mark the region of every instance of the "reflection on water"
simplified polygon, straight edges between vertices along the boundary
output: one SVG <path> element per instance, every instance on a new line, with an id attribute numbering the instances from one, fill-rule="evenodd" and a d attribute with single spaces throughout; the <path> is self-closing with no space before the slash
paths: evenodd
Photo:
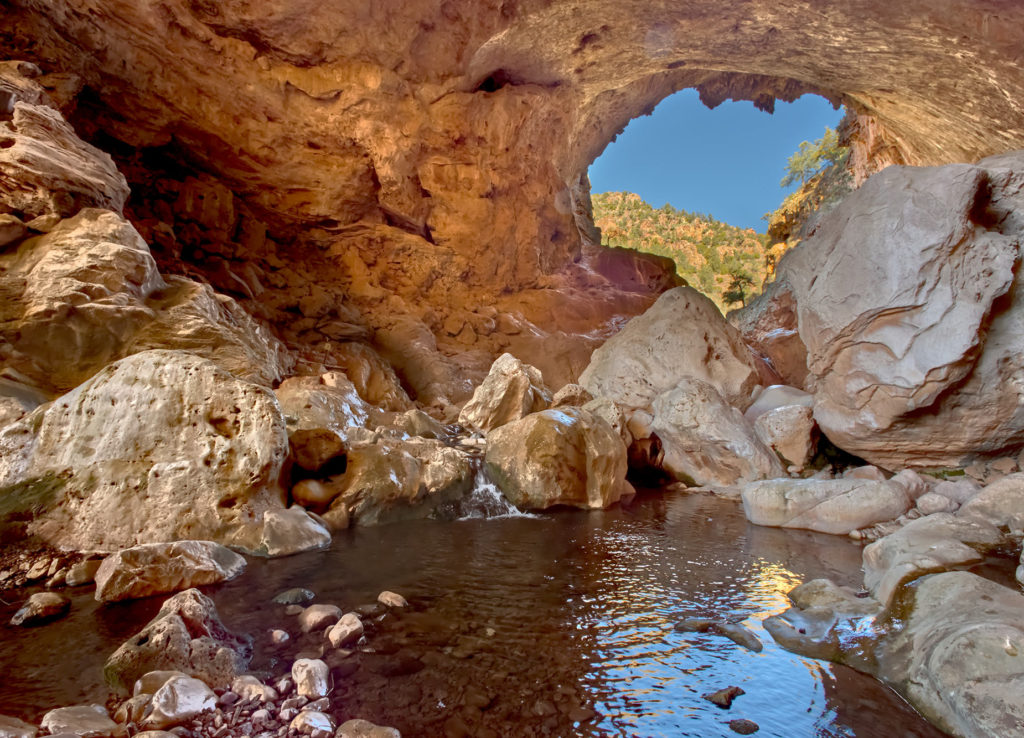
<path id="1" fill-rule="evenodd" d="M 630 507 L 602 512 L 570 512 L 526 518 L 407 523 L 348 531 L 329 550 L 272 561 L 253 561 L 243 577 L 210 590 L 230 626 L 257 635 L 256 669 L 283 672 L 298 650 L 315 644 L 299 635 L 281 607 L 269 602 L 274 593 L 294 585 L 312 588 L 320 600 L 349 608 L 373 601 L 382 588 L 400 592 L 412 602 L 412 612 L 383 619 L 368 632 L 371 650 L 334 663 L 336 717 L 361 717 L 398 727 L 405 736 L 733 736 L 727 721 L 744 716 L 762 726 L 758 736 L 941 736 L 888 690 L 849 669 L 804 659 L 777 648 L 759 623 L 787 606 L 785 593 L 802 580 L 826 576 L 851 585 L 859 580 L 860 548 L 842 538 L 750 526 L 735 503 L 706 496 L 642 497 Z M 684 615 L 712 615 L 743 623 L 760 637 L 765 650 L 754 654 L 719 636 L 674 631 L 672 625 Z M 138 604 L 115 611 L 105 608 L 98 630 L 120 638 L 121 624 L 142 622 L 146 604 Z M 96 647 L 103 638 L 94 634 L 83 642 L 90 655 L 76 654 L 75 668 L 94 670 L 118 640 Z M 745 691 L 726 712 L 700 696 L 733 684 Z M 9 645 L 12 630 L 5 630 L 0 662 L 7 674 L 24 664 L 25 655 Z M 270 646 L 267 629 L 284 626 L 297 637 L 285 647 Z M 43 708 L 35 686 L 18 680 L 23 704 Z M 0 679 L 0 712 L 11 712 L 12 688 Z M 85 611 L 73 619 L 77 628 L 95 627 L 96 615 Z M 34 659 L 53 665 L 62 662 L 33 645 Z"/>

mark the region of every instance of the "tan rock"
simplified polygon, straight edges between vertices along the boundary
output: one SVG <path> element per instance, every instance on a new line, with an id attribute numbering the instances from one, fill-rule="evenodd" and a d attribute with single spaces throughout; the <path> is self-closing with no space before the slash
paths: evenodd
<path id="1" fill-rule="evenodd" d="M 565 408 L 534 413 L 489 433 L 486 455 L 486 466 L 495 483 L 512 503 L 521 509 L 545 509 L 560 505 L 584 508 L 605 508 L 632 494 L 632 488 L 626 480 L 626 450 L 619 435 L 602 419 L 580 408 Z"/>
<path id="2" fill-rule="evenodd" d="M 360 719 L 355 719 L 344 722 L 338 729 L 334 738 L 401 738 L 401 734 L 397 729 L 376 725 L 368 721 Z"/>
<path id="3" fill-rule="evenodd" d="M 551 403 L 551 395 L 539 370 L 506 353 L 495 360 L 487 376 L 461 411 L 458 421 L 464 426 L 487 433 L 510 422 L 518 420 L 529 414 L 546 409 Z"/>
<path id="4" fill-rule="evenodd" d="M 174 676 L 156 691 L 152 700 L 152 712 L 145 718 L 143 726 L 152 729 L 165 729 L 181 725 L 204 712 L 215 710 L 217 703 L 217 696 L 208 686 L 198 679 L 186 676 Z"/>
<path id="5" fill-rule="evenodd" d="M 632 320 L 593 354 L 590 364 L 580 377 L 579 383 L 596 397 L 605 396 L 627 409 L 648 409 L 656 397 L 672 389 L 684 378 L 695 378 L 710 384 L 731 404 L 743 410 L 750 405 L 752 391 L 757 384 L 757 370 L 752 357 L 735 328 L 728 324 L 711 301 L 690 287 L 678 287 L 663 294 L 648 311 Z"/>
<path id="6" fill-rule="evenodd" d="M 342 615 L 342 611 L 336 605 L 320 604 L 316 604 L 306 608 L 299 614 L 298 623 L 302 631 L 305 633 L 321 631 L 339 621 Z"/>
<path id="7" fill-rule="evenodd" d="M 293 486 L 291 491 L 292 499 L 299 505 L 306 508 L 321 510 L 326 508 L 339 495 L 341 490 L 335 485 L 327 484 L 314 479 L 306 479 L 300 481 Z"/>
<path id="8" fill-rule="evenodd" d="M 391 591 L 385 590 L 378 594 L 377 601 L 387 607 L 400 609 L 408 607 L 410 605 L 402 595 Z"/>
<path id="9" fill-rule="evenodd" d="M 815 454 L 817 443 L 817 428 L 811 408 L 797 405 L 790 405 L 771 410 L 759 416 L 754 424 L 755 433 L 765 445 L 771 448 L 787 463 L 802 469 Z"/>
<path id="10" fill-rule="evenodd" d="M 18 242 L 27 235 L 27 229 L 24 223 L 18 217 L 8 214 L 0 214 L 0 249 L 5 249 L 9 246 Z"/>
<path id="11" fill-rule="evenodd" d="M 441 423 L 421 410 L 414 408 L 396 416 L 390 426 L 410 436 L 417 436 L 423 438 L 442 440 L 449 435 Z"/>
<path id="12" fill-rule="evenodd" d="M 673 388 L 654 399 L 653 406 L 654 415 L 650 429 L 660 440 L 664 455 L 662 465 L 675 479 L 702 486 L 727 485 L 758 479 L 786 476 L 774 452 L 759 440 L 753 429 L 738 409 L 729 406 L 712 385 L 697 379 L 684 378 Z"/>
<path id="13" fill-rule="evenodd" d="M 587 389 L 578 384 L 570 383 L 560 388 L 552 397 L 551 407 L 555 409 L 565 406 L 573 406 L 580 407 L 584 406 L 594 398 Z"/>
<path id="14" fill-rule="evenodd" d="M 118 551 L 104 559 L 96 574 L 96 600 L 107 602 L 145 597 L 177 591 L 231 579 L 243 571 L 246 565 L 245 558 L 212 541 L 179 541 L 170 543 L 145 544 Z"/>
<path id="15" fill-rule="evenodd" d="M 847 479 L 854 479 L 874 481 L 884 481 L 888 479 L 888 475 L 876 466 L 869 465 L 854 467 L 850 468 L 843 472 L 842 478 Z"/>
<path id="16" fill-rule="evenodd" d="M 296 464 L 303 469 L 312 472 L 318 471 L 326 464 L 336 458 L 344 456 L 346 444 L 337 431 L 327 428 L 293 429 L 289 434 L 289 440 L 292 456 Z"/>
<path id="17" fill-rule="evenodd" d="M 591 400 L 582 405 L 583 409 L 592 414 L 603 419 L 619 434 L 627 448 L 633 443 L 633 437 L 627 419 L 621 409 L 611 399 L 604 397 L 599 397 Z M 634 417 L 639 414 L 634 413 Z"/>
<path id="18" fill-rule="evenodd" d="M 55 709 L 48 712 L 43 716 L 40 727 L 52 734 L 72 734 L 86 738 L 101 738 L 108 735 L 119 727 L 109 717 L 105 708 L 100 705 L 81 705 Z"/>
<path id="19" fill-rule="evenodd" d="M 226 543 L 256 527 L 265 511 L 282 507 L 278 482 L 287 447 L 284 421 L 270 391 L 237 380 L 204 359 L 180 352 L 150 350 L 116 362 L 59 400 L 3 431 L 8 440 L 19 437 L 24 444 L 0 464 L 0 482 L 25 504 L 38 511 L 28 529 L 54 544 L 80 549 L 113 550 L 141 543 L 200 537 Z"/>
<path id="20" fill-rule="evenodd" d="M 427 517 L 439 507 L 462 497 L 471 487 L 473 474 L 465 454 L 438 441 L 420 438 L 411 438 L 407 440 L 383 440 L 354 447 L 348 453 L 345 474 L 332 478 L 332 484 L 341 490 L 324 517 L 337 526 L 334 511 L 343 509 L 347 518 L 360 525 L 371 525 L 398 520 Z"/>
<path id="21" fill-rule="evenodd" d="M 152 696 L 170 679 L 179 676 L 188 676 L 182 672 L 175 670 L 156 670 L 143 675 L 135 682 L 132 693 L 135 696 L 147 695 Z"/>
<path id="22" fill-rule="evenodd" d="M 356 643 L 362 637 L 364 630 L 363 623 L 355 613 L 346 613 L 332 626 L 326 632 L 326 638 L 333 648 L 344 648 Z"/>
<path id="23" fill-rule="evenodd" d="M 0 199 L 8 208 L 34 216 L 55 212 L 62 216 L 71 215 L 82 207 L 101 207 L 121 212 L 129 193 L 127 183 L 108 155 L 81 140 L 57 110 L 49 107 L 15 102 L 12 121 L 0 123 L 0 134 L 6 143 L 0 148 Z"/>
<path id="24" fill-rule="evenodd" d="M 3 738 L 36 738 L 38 731 L 36 727 L 17 718 L 3 715 L 0 715 L 0 735 Z"/>
<path id="25" fill-rule="evenodd" d="M 796 302 L 791 288 L 785 278 L 777 278 L 766 286 L 761 295 L 741 309 L 729 313 L 728 319 L 741 333 L 745 342 L 765 358 L 784 383 L 798 389 L 805 389 L 808 376 L 807 359 L 807 349 L 799 335 Z"/>
<path id="26" fill-rule="evenodd" d="M 295 684 L 296 692 L 300 695 L 314 700 L 327 696 L 329 689 L 330 672 L 325 662 L 318 659 L 299 659 L 292 664 L 291 675 Z"/>
<path id="27" fill-rule="evenodd" d="M 922 515 L 928 516 L 937 513 L 950 512 L 955 512 L 959 506 L 956 502 L 940 494 L 930 492 L 922 495 L 916 500 L 916 506 Z"/>
<path id="28" fill-rule="evenodd" d="M 958 513 L 958 518 L 987 523 L 1007 532 L 1019 533 L 1024 530 L 1024 473 L 1015 473 L 987 486 L 963 504 Z"/>
<path id="29" fill-rule="evenodd" d="M 881 522 L 895 519 L 908 510 L 911 504 L 904 487 L 896 482 L 852 479 L 820 480 L 815 479 L 776 479 L 749 483 L 743 487 L 742 496 L 744 511 L 748 519 L 755 524 L 778 527 L 800 528 L 841 535 Z"/>
<path id="30" fill-rule="evenodd" d="M 769 411 L 782 407 L 796 405 L 813 408 L 813 395 L 795 387 L 784 385 L 770 385 L 755 395 L 754 402 L 745 410 L 744 415 L 751 423 L 756 422 L 757 418 Z"/>
<path id="31" fill-rule="evenodd" d="M 295 553 L 323 548 L 331 544 L 330 532 L 322 521 L 311 515 L 301 507 L 293 506 L 287 509 L 269 509 L 264 512 L 262 530 L 259 544 L 252 553 L 273 557 L 289 555 Z"/>
<path id="32" fill-rule="evenodd" d="M 27 601 L 15 614 L 10 621 L 11 625 L 20 626 L 29 626 L 38 625 L 63 616 L 70 610 L 71 602 L 65 597 L 57 593 L 49 592 L 37 592 L 30 596 Z"/>
<path id="33" fill-rule="evenodd" d="M 345 376 L 338 373 L 329 373 L 319 377 L 308 376 L 288 378 L 274 391 L 288 423 L 290 436 L 300 431 L 329 431 L 344 442 L 352 430 L 364 427 L 370 415 L 371 409 L 358 394 L 354 386 Z M 300 435 L 296 445 L 301 446 L 304 438 Z"/>
<path id="34" fill-rule="evenodd" d="M 330 735 L 334 729 L 334 724 L 332 719 L 325 713 L 315 710 L 306 709 L 301 711 L 293 718 L 289 724 L 289 730 L 304 735 L 310 735 L 317 733 Z"/>

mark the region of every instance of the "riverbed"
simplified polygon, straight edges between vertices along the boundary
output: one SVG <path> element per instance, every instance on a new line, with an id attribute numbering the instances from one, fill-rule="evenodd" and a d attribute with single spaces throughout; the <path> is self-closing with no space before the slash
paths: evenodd
<path id="1" fill-rule="evenodd" d="M 333 703 L 337 719 L 360 717 L 399 728 L 404 736 L 733 736 L 727 722 L 743 717 L 760 725 L 759 736 L 942 737 L 887 687 L 850 669 L 797 656 L 775 646 L 760 621 L 787 608 L 786 592 L 800 582 L 823 576 L 854 586 L 860 585 L 861 546 L 841 537 L 752 526 L 737 503 L 704 494 L 646 494 L 627 506 L 595 512 L 566 511 L 540 515 L 452 521 L 418 521 L 350 530 L 335 537 L 331 549 L 268 561 L 255 559 L 237 580 L 207 588 L 228 627 L 255 636 L 253 669 L 267 677 L 282 674 L 299 653 L 317 646 L 271 598 L 285 588 L 304 587 L 316 592 L 316 602 L 337 604 L 345 610 L 372 603 L 384 588 L 403 594 L 412 605 L 406 612 L 368 619 L 367 644 L 344 660 L 335 658 Z M 99 669 L 108 654 L 156 613 L 162 598 L 99 607 L 85 590 L 74 593 L 71 616 L 34 630 L 4 626 L 0 654 L 0 713 L 36 720 L 48 708 L 107 699 Z M 712 616 L 742 623 L 761 639 L 763 651 L 754 653 L 720 636 L 676 631 L 672 626 L 684 616 Z M 701 696 L 730 685 L 745 690 L 726 711 Z M 294 637 L 282 647 L 270 643 L 270 628 L 287 629 Z M 15 608 L 3 606 L 4 623 Z"/>

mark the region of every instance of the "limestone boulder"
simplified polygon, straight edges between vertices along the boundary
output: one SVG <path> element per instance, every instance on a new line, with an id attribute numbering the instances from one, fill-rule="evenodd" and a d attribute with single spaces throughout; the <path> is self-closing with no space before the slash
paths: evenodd
<path id="1" fill-rule="evenodd" d="M 777 277 L 765 287 L 761 295 L 739 310 L 728 313 L 728 319 L 741 333 L 745 342 L 764 358 L 785 384 L 805 390 L 808 376 L 807 359 L 807 349 L 799 333 L 797 306 L 791 287 L 785 279 Z"/>
<path id="2" fill-rule="evenodd" d="M 4 715 L 0 715 L 0 735 L 3 738 L 35 738 L 39 730 L 33 725 L 14 717 Z"/>
<path id="3" fill-rule="evenodd" d="M 811 407 L 796 405 L 790 405 L 771 410 L 758 417 L 754 424 L 756 434 L 764 444 L 773 450 L 788 464 L 801 469 L 809 462 L 816 452 L 818 432 Z"/>
<path id="4" fill-rule="evenodd" d="M 985 554 L 1003 542 L 1004 538 L 998 529 L 987 523 L 962 520 L 947 513 L 937 513 L 911 521 L 898 530 L 868 545 L 863 552 L 865 586 L 880 603 L 887 604 L 901 585 L 926 574 L 948 570 L 960 566 L 982 561 Z"/>
<path id="5" fill-rule="evenodd" d="M 543 410 L 550 406 L 552 398 L 539 370 L 506 353 L 494 361 L 487 376 L 475 391 L 460 413 L 459 422 L 468 428 L 487 433 L 510 422 L 518 420 L 529 414 Z"/>
<path id="6" fill-rule="evenodd" d="M 353 341 L 344 343 L 332 352 L 332 359 L 352 384 L 361 398 L 370 405 L 396 412 L 403 412 L 412 408 L 413 404 L 391 365 L 384 360 L 374 349 L 367 344 Z"/>
<path id="7" fill-rule="evenodd" d="M 633 438 L 627 419 L 621 408 L 608 398 L 599 396 L 585 403 L 581 407 L 586 411 L 603 419 L 619 434 L 627 448 L 632 444 Z"/>
<path id="8" fill-rule="evenodd" d="M 485 461 L 488 472 L 504 495 L 519 509 L 541 510 L 561 505 L 583 508 L 605 508 L 634 493 L 625 478 L 627 469 L 626 450 L 621 438 L 603 419 L 581 408 L 564 408 L 559 410 L 546 410 L 505 425 L 489 434 Z"/>
<path id="9" fill-rule="evenodd" d="M 1024 595 L 968 572 L 959 571 L 934 574 L 919 579 L 915 586 L 906 588 L 898 612 L 903 625 L 881 644 L 890 658 L 882 658 L 878 674 L 933 724 L 952 735 L 1018 737 L 1024 735 L 1024 705 L 1019 698 L 1024 684 Z"/>
<path id="10" fill-rule="evenodd" d="M 324 518 L 333 526 L 342 518 L 351 520 L 360 525 L 371 525 L 406 519 L 429 517 L 442 507 L 462 498 L 472 486 L 473 473 L 467 455 L 438 441 L 424 438 L 410 438 L 405 440 L 385 439 L 352 447 L 346 456 L 347 464 L 344 474 L 331 478 L 330 483 L 339 490 Z"/>
<path id="11" fill-rule="evenodd" d="M 742 490 L 742 502 L 747 519 L 754 524 L 776 527 L 799 528 L 840 535 L 899 517 L 911 507 L 911 501 L 904 487 L 896 482 L 855 479 L 776 479 L 746 484 Z"/>
<path id="12" fill-rule="evenodd" d="M 12 119 L 0 123 L 0 133 L 5 143 L 0 149 L 0 200 L 9 210 L 18 211 L 32 217 L 54 213 L 63 217 L 73 214 L 82 208 L 97 207 L 121 212 L 129 193 L 127 182 L 109 155 L 82 141 L 58 111 L 51 107 L 19 101 L 14 104 Z"/>
<path id="13" fill-rule="evenodd" d="M 770 411 L 783 407 L 796 405 L 813 408 L 813 395 L 806 392 L 796 387 L 785 385 L 770 385 L 755 395 L 754 402 L 744 411 L 744 415 L 752 424 L 762 415 Z"/>
<path id="14" fill-rule="evenodd" d="M 162 730 L 184 724 L 200 714 L 215 709 L 217 705 L 217 696 L 203 681 L 187 676 L 175 676 L 165 682 L 153 695 L 151 711 L 144 721 L 144 728 Z"/>
<path id="15" fill-rule="evenodd" d="M 275 392 L 286 420 L 293 453 L 300 466 L 316 469 L 342 453 L 350 438 L 360 429 L 364 429 L 374 410 L 359 395 L 353 383 L 339 372 L 328 372 L 321 376 L 292 377 L 282 382 Z"/>
<path id="16" fill-rule="evenodd" d="M 578 407 L 583 406 L 594 399 L 590 392 L 579 384 L 569 383 L 560 388 L 552 397 L 551 407 L 557 409 L 564 406 L 569 407 Z"/>
<path id="17" fill-rule="evenodd" d="M 964 503 L 958 512 L 959 518 L 987 523 L 1007 532 L 1019 534 L 1024 530 L 1024 473 L 1014 473 L 987 486 Z"/>
<path id="18" fill-rule="evenodd" d="M 712 385 L 699 379 L 685 378 L 670 390 L 658 396 L 652 403 L 653 419 L 649 429 L 660 441 L 663 453 L 662 467 L 678 480 L 700 486 L 727 485 L 767 478 L 784 477 L 785 473 L 775 453 L 762 442 L 738 409 L 731 407 Z"/>
<path id="19" fill-rule="evenodd" d="M 141 631 L 121 645 L 109 658 L 104 667 L 104 675 L 109 685 L 119 693 L 128 694 L 139 679 L 152 671 L 177 671 L 200 680 L 215 688 L 226 688 L 245 670 L 252 655 L 251 639 L 231 633 L 222 623 L 212 600 L 194 588 L 175 595 L 164 602 L 158 613 Z"/>
<path id="20" fill-rule="evenodd" d="M 101 738 L 109 735 L 119 727 L 109 716 L 104 706 L 92 704 L 67 707 L 51 710 L 43 716 L 40 727 L 51 734 L 70 734 L 79 736 L 83 738 Z"/>
<path id="21" fill-rule="evenodd" d="M 15 614 L 11 619 L 10 624 L 17 626 L 29 626 L 38 625 L 62 617 L 70 611 L 71 603 L 67 598 L 60 594 L 52 592 L 40 592 L 32 594 L 27 601 Z"/>
<path id="22" fill-rule="evenodd" d="M 323 548 L 329 545 L 331 541 L 330 532 L 322 520 L 316 518 L 300 506 L 294 505 L 287 509 L 269 509 L 264 512 L 260 542 L 253 550 L 254 554 L 272 557 L 283 556 L 301 552 Z"/>
<path id="23" fill-rule="evenodd" d="M 682 378 L 694 378 L 712 385 L 729 404 L 745 410 L 751 402 L 750 396 L 758 382 L 758 371 L 754 360 L 738 331 L 729 324 L 709 299 L 690 287 L 682 286 L 665 292 L 645 313 L 629 321 L 621 330 L 594 352 L 590 363 L 580 376 L 579 383 L 594 395 L 608 397 L 626 410 L 650 408 L 655 398 L 676 387 Z"/>
<path id="24" fill-rule="evenodd" d="M 291 673 L 297 693 L 301 696 L 314 700 L 324 697 L 328 694 L 329 688 L 330 671 L 326 663 L 318 659 L 298 659 L 292 666 Z"/>
<path id="25" fill-rule="evenodd" d="M 272 392 L 239 380 L 204 359 L 182 352 L 157 350 L 136 354 L 107 367 L 85 383 L 5 430 L 0 443 L 10 449 L 0 464 L 0 481 L 8 510 L 34 512 L 26 530 L 55 545 L 86 550 L 115 550 L 144 543 L 198 538 L 227 543 L 252 535 L 266 511 L 283 507 L 279 479 L 287 451 L 286 426 Z"/>
<path id="26" fill-rule="evenodd" d="M 244 557 L 212 541 L 179 541 L 168 543 L 144 544 L 115 552 L 103 560 L 95 575 L 97 600 L 106 602 L 138 598 L 178 591 L 231 579 L 243 571 L 246 565 Z"/>
<path id="27" fill-rule="evenodd" d="M 995 451 L 1024 441 L 1024 415 L 1015 378 L 1022 369 L 1024 285 L 1014 278 L 1022 226 L 1010 214 L 1017 208 L 1024 153 L 987 163 L 926 168 L 890 167 L 865 183 L 822 220 L 815 234 L 785 256 L 778 267 L 796 296 L 800 335 L 808 349 L 808 366 L 815 379 L 815 416 L 824 433 L 840 447 L 887 469 L 909 466 L 956 466 L 970 453 Z"/>

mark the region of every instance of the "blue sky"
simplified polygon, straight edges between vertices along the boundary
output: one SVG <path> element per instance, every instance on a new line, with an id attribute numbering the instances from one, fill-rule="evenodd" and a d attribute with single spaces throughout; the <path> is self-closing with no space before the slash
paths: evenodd
<path id="1" fill-rule="evenodd" d="M 688 88 L 663 100 L 651 116 L 634 119 L 591 166 L 589 172 L 593 192 L 633 191 L 656 208 L 669 203 L 677 208 L 711 214 L 722 222 L 763 231 L 766 225 L 760 216 L 776 208 L 790 190 L 779 187 L 788 158 L 802 141 L 819 139 L 826 126 L 835 127 L 844 113 L 819 96 L 805 95 L 793 103 L 777 102 L 772 116 L 758 110 L 749 102 L 726 102 L 711 111 L 700 102 L 696 91 Z"/>

